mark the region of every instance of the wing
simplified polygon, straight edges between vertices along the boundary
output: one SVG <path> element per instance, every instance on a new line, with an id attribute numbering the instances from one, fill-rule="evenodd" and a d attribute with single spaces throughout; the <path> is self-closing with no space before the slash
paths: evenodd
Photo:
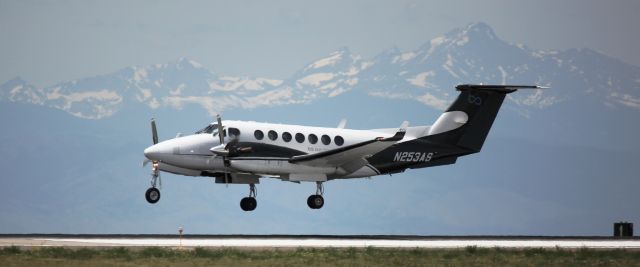
<path id="1" fill-rule="evenodd" d="M 291 157 L 289 161 L 291 163 L 317 167 L 338 167 L 342 168 L 348 173 L 355 171 L 369 163 L 365 159 L 393 145 L 404 138 L 407 123 L 405 122 L 399 131 L 394 136 L 386 138 L 380 137 L 363 142 L 354 144 L 339 148 L 318 153 Z"/>

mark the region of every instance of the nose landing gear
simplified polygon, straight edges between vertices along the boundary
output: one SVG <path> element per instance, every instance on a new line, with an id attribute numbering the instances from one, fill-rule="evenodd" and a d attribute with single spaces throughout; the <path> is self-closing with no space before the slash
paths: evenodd
<path id="1" fill-rule="evenodd" d="M 256 201 L 257 191 L 255 185 L 256 184 L 250 184 L 250 190 L 249 197 L 242 198 L 240 202 L 241 209 L 245 211 L 253 211 L 257 206 L 257 199 Z"/>
<path id="2" fill-rule="evenodd" d="M 312 209 L 319 209 L 323 207 L 324 203 L 324 199 L 322 196 L 324 192 L 323 183 L 321 182 L 316 182 L 317 186 L 317 190 L 315 195 L 312 195 L 308 197 L 307 202 L 308 206 Z"/>
<path id="3" fill-rule="evenodd" d="M 158 164 L 157 162 L 153 162 L 152 165 L 151 187 L 146 191 L 145 196 L 146 199 L 149 203 L 154 204 L 158 202 L 160 198 L 160 192 L 156 187 L 157 184 L 160 180 L 160 186 L 161 184 L 159 173 Z"/>

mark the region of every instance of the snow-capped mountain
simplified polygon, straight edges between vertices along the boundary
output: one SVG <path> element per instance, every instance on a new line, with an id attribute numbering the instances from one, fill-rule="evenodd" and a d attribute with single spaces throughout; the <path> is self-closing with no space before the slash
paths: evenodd
<path id="1" fill-rule="evenodd" d="M 299 92 L 303 92 L 302 97 L 306 100 L 311 100 L 321 96 L 334 97 L 352 89 L 356 88 L 358 81 L 358 74 L 361 69 L 359 66 L 360 61 L 360 56 L 352 54 L 347 47 L 343 47 L 326 57 L 313 62 L 297 72 L 288 80 L 285 86 L 293 88 Z"/>
<path id="2" fill-rule="evenodd" d="M 230 106 L 249 107 L 253 98 L 260 98 L 264 100 L 265 96 L 283 82 L 275 79 L 220 76 L 215 74 L 194 61 L 183 58 L 173 62 L 143 67 L 134 66 L 122 69 L 113 73 L 66 82 L 43 88 L 38 88 L 17 77 L 1 85 L 0 90 L 0 98 L 14 102 L 22 102 L 48 106 L 66 111 L 74 116 L 90 119 L 98 119 L 112 116 L 125 105 L 142 105 L 152 109 L 164 107 L 181 108 L 184 104 L 198 103 L 213 113 Z"/>
<path id="3" fill-rule="evenodd" d="M 6 82 L 0 86 L 0 100 L 37 104 L 60 109 L 80 118 L 97 119 L 113 116 L 125 105 L 138 105 L 153 109 L 172 108 L 179 109 L 187 105 L 199 105 L 212 114 L 231 108 L 250 108 L 311 102 L 324 98 L 338 97 L 345 92 L 356 90 L 370 96 L 415 101 L 439 110 L 444 109 L 456 94 L 452 86 L 463 83 L 532 84 L 551 86 L 553 90 L 539 90 L 510 95 L 507 104 L 524 114 L 563 102 L 588 100 L 612 108 L 627 108 L 640 111 L 640 67 L 631 65 L 586 48 L 561 51 L 532 49 L 520 44 L 514 44 L 501 40 L 487 24 L 475 23 L 434 38 L 413 51 L 402 51 L 396 48 L 389 49 L 368 60 L 352 53 L 346 48 L 342 48 L 305 66 L 286 80 L 262 78 L 224 76 L 203 68 L 201 64 L 185 58 L 164 64 L 130 67 L 108 74 L 66 82 L 43 88 L 38 88 L 18 78 Z"/>
<path id="4" fill-rule="evenodd" d="M 361 73 L 362 88 L 369 91 L 374 95 L 397 98 L 416 99 L 441 110 L 455 95 L 451 88 L 453 84 L 470 83 L 503 84 L 534 84 L 551 86 L 554 90 L 540 90 L 529 93 L 510 94 L 511 103 L 517 106 L 541 108 L 582 97 L 592 95 L 608 105 L 620 105 L 640 109 L 640 68 L 622 62 L 588 49 L 572 49 L 565 51 L 553 51 L 533 50 L 523 45 L 508 43 L 498 38 L 490 27 L 483 23 L 476 23 L 435 38 L 413 51 L 404 52 L 394 49 L 381 53 L 369 63 L 370 67 Z"/>

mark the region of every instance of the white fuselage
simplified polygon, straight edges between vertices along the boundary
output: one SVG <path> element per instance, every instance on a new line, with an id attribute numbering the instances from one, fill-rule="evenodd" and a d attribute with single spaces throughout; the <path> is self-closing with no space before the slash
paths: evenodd
<path id="1" fill-rule="evenodd" d="M 309 166 L 289 163 L 290 155 L 283 155 L 289 153 L 301 155 L 319 153 L 382 137 L 388 137 L 398 130 L 396 129 L 356 130 L 351 129 L 331 128 L 265 123 L 246 121 L 234 121 L 224 120 L 223 125 L 227 135 L 224 139 L 225 143 L 231 142 L 232 136 L 240 143 L 255 147 L 260 146 L 267 151 L 256 151 L 262 156 L 256 157 L 249 155 L 228 158 L 225 165 L 225 158 L 212 152 L 211 149 L 220 145 L 219 137 L 215 135 L 218 131 L 200 133 L 176 138 L 164 141 L 150 147 L 144 151 L 146 157 L 160 162 L 160 170 L 183 175 L 198 176 L 205 172 L 215 173 L 220 172 L 249 174 L 261 176 L 274 177 L 295 181 L 324 181 L 327 176 L 335 178 L 349 178 L 374 176 L 379 174 L 373 168 L 363 167 L 355 171 L 348 172 L 341 168 Z M 408 127 L 403 141 L 408 141 L 424 135 L 430 130 L 428 126 Z M 282 153 L 275 153 L 274 150 L 282 150 Z"/>

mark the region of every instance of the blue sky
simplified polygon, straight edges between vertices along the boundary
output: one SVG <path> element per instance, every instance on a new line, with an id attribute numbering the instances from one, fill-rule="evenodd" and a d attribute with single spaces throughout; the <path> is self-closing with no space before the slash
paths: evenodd
<path id="1" fill-rule="evenodd" d="M 163 62 L 185 56 L 196 60 L 216 72 L 232 75 L 257 75 L 283 79 L 305 64 L 342 46 L 347 46 L 354 52 L 369 58 L 382 50 L 396 46 L 402 49 L 412 49 L 453 28 L 480 21 L 489 23 L 503 39 L 526 44 L 536 49 L 564 49 L 572 47 L 588 47 L 636 65 L 640 65 L 640 35 L 637 27 L 640 23 L 640 1 L 581 1 L 511 1 L 501 0 L 479 1 L 213 1 L 14 1 L 2 0 L 0 4 L 0 80 L 4 81 L 19 75 L 39 86 L 47 86 L 57 82 L 105 73 L 130 65 L 144 65 Z"/>

